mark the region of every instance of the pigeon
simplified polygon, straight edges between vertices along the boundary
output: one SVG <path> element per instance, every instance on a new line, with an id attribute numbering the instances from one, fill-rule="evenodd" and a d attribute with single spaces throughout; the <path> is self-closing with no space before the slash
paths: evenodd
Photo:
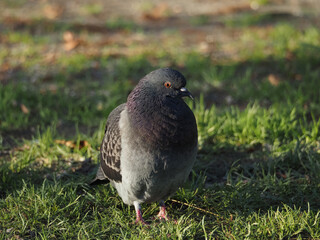
<path id="1" fill-rule="evenodd" d="M 136 86 L 128 96 L 127 102 L 116 107 L 108 116 L 105 133 L 100 149 L 100 162 L 96 177 L 91 183 L 92 185 L 110 183 L 117 191 L 124 203 L 128 205 L 134 205 L 136 213 L 136 223 L 147 224 L 142 217 L 141 204 L 146 203 L 159 202 L 160 210 L 157 216 L 158 220 L 169 220 L 166 210 L 164 201 L 181 187 L 188 177 L 196 159 L 198 143 L 198 136 L 196 120 L 192 111 L 182 98 L 187 97 L 193 98 L 192 94 L 186 89 L 186 79 L 181 73 L 170 68 L 161 68 L 151 72 L 141 79 Z"/>

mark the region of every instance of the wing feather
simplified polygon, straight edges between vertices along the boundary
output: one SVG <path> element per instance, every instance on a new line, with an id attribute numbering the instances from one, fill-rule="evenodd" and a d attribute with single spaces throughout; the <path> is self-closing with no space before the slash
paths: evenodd
<path id="1" fill-rule="evenodd" d="M 113 110 L 110 114 L 107 121 L 104 138 L 101 145 L 100 150 L 100 166 L 96 178 L 92 183 L 95 184 L 104 183 L 106 182 L 102 180 L 108 179 L 115 182 L 120 182 L 122 181 L 120 157 L 121 157 L 121 139 L 119 125 L 120 115 L 125 107 L 124 103 Z"/>

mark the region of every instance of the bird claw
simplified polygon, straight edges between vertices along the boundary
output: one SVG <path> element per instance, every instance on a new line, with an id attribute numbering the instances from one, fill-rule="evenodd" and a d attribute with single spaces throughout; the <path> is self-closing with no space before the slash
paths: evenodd
<path id="1" fill-rule="evenodd" d="M 160 207 L 160 211 L 159 212 L 154 219 L 156 219 L 160 221 L 172 221 L 176 224 L 177 224 L 177 220 L 173 219 L 171 219 L 168 215 L 166 211 L 166 208 L 163 203 Z"/>
<path id="2" fill-rule="evenodd" d="M 150 225 L 146 222 L 145 222 L 142 216 L 142 212 L 139 208 L 136 213 L 136 219 L 135 224 L 140 224 L 145 226 L 146 225 Z"/>
<path id="3" fill-rule="evenodd" d="M 161 222 L 163 221 L 164 222 L 170 221 L 176 224 L 178 224 L 177 220 L 176 219 L 172 219 L 168 216 L 167 215 L 165 216 L 160 216 L 159 214 L 157 215 L 151 219 L 153 220 L 157 220 Z"/>
<path id="4" fill-rule="evenodd" d="M 158 220 L 162 221 L 162 220 L 166 221 L 170 220 L 169 216 L 167 214 L 165 206 L 161 206 L 160 209 L 160 210 L 156 217 L 157 217 Z"/>
<path id="5" fill-rule="evenodd" d="M 137 218 L 135 222 L 135 224 L 140 225 L 140 224 L 144 226 L 146 226 L 151 225 L 143 220 L 145 219 L 139 219 Z"/>

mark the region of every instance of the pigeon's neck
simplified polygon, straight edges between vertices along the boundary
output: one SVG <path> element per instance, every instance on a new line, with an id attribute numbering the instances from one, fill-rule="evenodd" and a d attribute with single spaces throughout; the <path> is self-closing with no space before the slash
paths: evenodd
<path id="1" fill-rule="evenodd" d="M 135 94 L 133 91 L 133 94 L 129 95 L 127 106 L 130 121 L 134 128 L 141 130 L 151 131 L 160 123 L 156 121 L 167 117 L 168 107 L 162 102 L 164 101 L 160 99 L 155 95 L 150 94 L 152 93 L 140 94 Z M 163 127 L 161 123 L 160 127 Z"/>
<path id="2" fill-rule="evenodd" d="M 192 147 L 195 143 L 195 139 L 197 139 L 197 135 L 195 123 L 194 115 L 182 99 L 175 99 L 165 96 L 162 98 L 156 95 L 137 94 L 133 93 L 129 95 L 127 106 L 128 114 L 130 123 L 133 129 L 135 129 L 136 133 L 142 140 L 147 142 L 152 145 L 165 148 L 174 146 L 177 147 L 181 146 L 188 148 Z"/>

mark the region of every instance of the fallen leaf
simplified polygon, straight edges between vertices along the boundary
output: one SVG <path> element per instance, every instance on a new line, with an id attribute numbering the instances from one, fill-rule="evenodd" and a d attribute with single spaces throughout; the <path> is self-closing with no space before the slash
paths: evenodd
<path id="1" fill-rule="evenodd" d="M 88 141 L 82 140 L 80 140 L 79 147 L 79 149 L 82 149 L 84 147 L 90 148 L 90 143 L 89 145 Z"/>
<path id="2" fill-rule="evenodd" d="M 63 37 L 63 39 L 65 42 L 74 41 L 75 37 L 73 33 L 69 31 L 65 31 L 67 32 L 64 32 Z"/>
<path id="3" fill-rule="evenodd" d="M 49 158 L 45 158 L 43 157 L 38 160 L 42 163 L 43 166 L 45 164 L 46 165 L 50 164 L 50 162 Z"/>
<path id="4" fill-rule="evenodd" d="M 155 21 L 164 19 L 168 17 L 170 11 L 169 7 L 167 3 L 161 3 L 157 5 L 150 10 L 146 12 L 143 13 L 142 18 L 146 20 L 150 20 Z"/>
<path id="5" fill-rule="evenodd" d="M 60 14 L 62 14 L 64 10 L 62 6 L 54 4 L 50 4 L 52 5 L 46 5 L 43 9 L 44 15 L 49 19 L 55 19 L 60 16 L 62 15 Z"/>
<path id="6" fill-rule="evenodd" d="M 300 81 L 302 80 L 302 75 L 298 74 L 297 74 L 294 76 L 295 80 Z"/>
<path id="7" fill-rule="evenodd" d="M 69 51 L 75 48 L 80 44 L 80 40 L 76 38 L 72 32 L 68 31 L 67 31 L 63 34 L 64 44 L 64 49 L 67 51 Z"/>
<path id="8" fill-rule="evenodd" d="M 205 54 L 209 53 L 210 49 L 210 47 L 208 43 L 209 42 L 203 41 L 201 43 L 200 41 L 198 48 L 201 53 Z"/>
<path id="9" fill-rule="evenodd" d="M 31 148 L 30 145 L 25 144 L 22 146 L 13 148 L 12 150 L 13 152 L 16 151 L 20 151 L 29 150 Z"/>
<path id="10" fill-rule="evenodd" d="M 68 147 L 73 149 L 77 147 L 77 143 L 76 141 L 64 140 L 55 140 L 55 143 L 64 145 Z M 79 144 L 78 149 L 83 149 L 81 148 L 86 147 L 90 148 L 90 143 L 89 145 L 88 141 L 84 140 L 80 140 Z"/>
<path id="11" fill-rule="evenodd" d="M 21 111 L 25 114 L 29 114 L 29 110 L 24 104 L 20 104 Z"/>
<path id="12" fill-rule="evenodd" d="M 289 51 L 286 53 L 286 59 L 290 61 L 291 61 L 295 59 L 295 54 L 293 52 Z"/>
<path id="13" fill-rule="evenodd" d="M 276 75 L 272 74 L 269 74 L 268 79 L 269 83 L 274 86 L 278 86 L 280 82 L 280 77 Z"/>
<path id="14" fill-rule="evenodd" d="M 56 58 L 56 53 L 47 53 L 46 55 L 45 53 L 44 60 L 46 63 L 52 63 L 56 60 L 57 56 Z"/>
<path id="15" fill-rule="evenodd" d="M 69 51 L 75 48 L 79 45 L 79 42 L 75 41 L 73 42 L 68 42 L 64 44 L 64 49 L 67 51 Z"/>
<path id="16" fill-rule="evenodd" d="M 18 235 L 14 235 L 14 237 L 13 235 L 14 239 L 20 240 L 24 239 L 22 238 Z"/>
<path id="17" fill-rule="evenodd" d="M 7 80 L 7 74 L 10 69 L 11 69 L 11 65 L 8 63 L 6 62 L 1 65 L 0 66 L 0 82 L 3 81 L 3 82 Z"/>
<path id="18" fill-rule="evenodd" d="M 55 143 L 64 145 L 71 148 L 75 148 L 75 143 L 73 141 L 61 140 L 55 140 Z"/>
<path id="19" fill-rule="evenodd" d="M 251 7 L 250 3 L 243 3 L 241 4 L 237 3 L 233 5 L 228 5 L 225 7 L 218 10 L 217 13 L 222 15 L 235 13 L 240 12 L 247 11 L 251 9 Z"/>
<path id="20" fill-rule="evenodd" d="M 45 94 L 49 92 L 54 93 L 52 94 L 56 94 L 58 89 L 58 86 L 55 84 L 50 84 L 46 86 L 45 86 L 41 88 L 40 87 L 40 92 L 41 94 Z"/>
<path id="21" fill-rule="evenodd" d="M 286 174 L 280 172 L 276 172 L 276 174 L 277 176 L 282 178 L 285 179 L 287 178 Z"/>
<path id="22" fill-rule="evenodd" d="M 0 71 L 3 72 L 4 72 L 8 71 L 11 67 L 11 66 L 8 62 L 4 62 L 0 67 Z"/>

